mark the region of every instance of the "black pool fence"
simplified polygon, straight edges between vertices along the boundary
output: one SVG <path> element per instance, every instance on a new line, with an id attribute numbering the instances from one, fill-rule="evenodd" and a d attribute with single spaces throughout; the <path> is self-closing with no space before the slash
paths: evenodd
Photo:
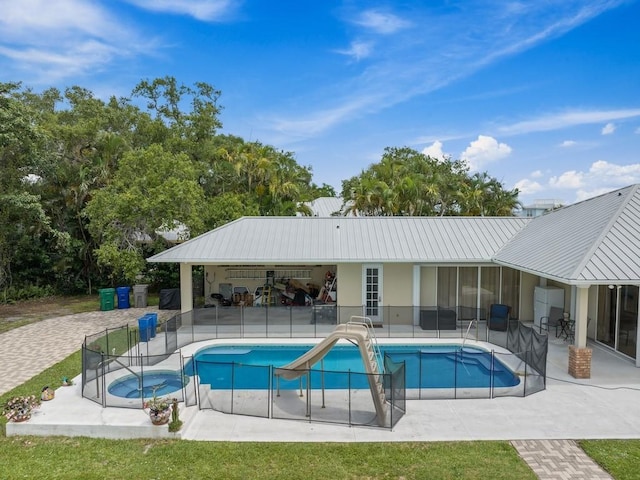
<path id="1" fill-rule="evenodd" d="M 363 306 L 325 308 L 321 311 L 314 306 L 252 307 L 239 306 L 199 309 L 175 315 L 166 321 L 153 326 L 155 332 L 140 332 L 140 325 L 109 329 L 86 337 L 82 349 L 82 395 L 106 407 L 142 408 L 148 387 L 158 381 L 158 371 L 179 374 L 172 381 L 172 391 L 163 396 L 175 398 L 189 406 L 195 405 L 228 413 L 277 418 L 289 418 L 355 425 L 370 425 L 378 420 L 371 417 L 372 410 L 361 406 L 371 402 L 371 391 L 361 387 L 364 373 L 348 372 L 322 372 L 325 377 L 349 388 L 325 390 L 314 388 L 303 379 L 317 375 L 316 370 L 302 376 L 296 388 L 278 389 L 278 377 L 270 366 L 255 366 L 232 364 L 225 366 L 234 382 L 227 388 L 199 384 L 198 375 L 183 375 L 192 359 L 182 357 L 179 350 L 190 343 L 214 339 L 260 338 L 323 338 L 334 330 L 336 323 L 345 323 L 354 315 L 363 315 Z M 516 320 L 509 321 L 505 330 L 491 330 L 483 320 L 456 318 L 454 330 L 450 314 L 445 315 L 446 329 L 431 329 L 443 326 L 441 317 L 430 315 L 421 314 L 425 307 L 384 307 L 377 313 L 382 320 L 373 330 L 377 338 L 444 339 L 463 347 L 448 354 L 454 367 L 451 388 L 434 388 L 430 383 L 427 351 L 416 351 L 422 369 L 418 383 L 405 378 L 404 358 L 385 357 L 384 395 L 389 413 L 383 428 L 392 428 L 406 410 L 406 399 L 455 398 L 491 398 L 503 396 L 526 396 L 545 389 L 548 337 Z M 486 373 L 486 384 L 472 387 L 459 383 L 471 363 Z M 242 380 L 250 370 L 264 376 L 267 386 L 258 390 L 242 389 Z M 122 377 L 127 377 L 134 386 L 127 399 L 110 393 L 108 387 L 116 385 Z M 475 340 L 484 341 L 507 350 L 484 352 L 479 356 L 467 343 Z M 499 377 L 506 366 L 517 378 L 517 385 L 501 386 Z M 297 388 L 297 400 L 291 400 Z M 335 400 L 328 404 L 328 396 Z"/>

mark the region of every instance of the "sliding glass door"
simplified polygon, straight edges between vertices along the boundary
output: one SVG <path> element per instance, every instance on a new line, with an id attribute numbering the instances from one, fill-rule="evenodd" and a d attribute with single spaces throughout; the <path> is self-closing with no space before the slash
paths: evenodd
<path id="1" fill-rule="evenodd" d="M 455 310 L 459 319 L 485 319 L 491 303 L 504 303 L 511 307 L 511 318 L 518 318 L 520 286 L 520 275 L 518 271 L 505 267 L 486 266 L 478 267 L 438 267 L 437 274 L 437 307 Z"/>
<path id="2" fill-rule="evenodd" d="M 598 292 L 598 311 L 596 333 L 596 340 L 632 358 L 636 358 L 637 348 L 638 304 L 640 290 L 638 286 L 629 285 L 600 286 Z"/>

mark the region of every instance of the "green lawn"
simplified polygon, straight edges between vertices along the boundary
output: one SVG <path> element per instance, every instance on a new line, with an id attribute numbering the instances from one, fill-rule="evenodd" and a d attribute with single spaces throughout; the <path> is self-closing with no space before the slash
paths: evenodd
<path id="1" fill-rule="evenodd" d="M 52 438 L 22 437 L 0 439 L 0 456 L 3 471 L 12 478 L 85 479 L 124 478 L 147 479 L 315 479 L 535 479 L 536 477 L 507 442 L 381 443 L 366 444 L 362 443 L 224 443 L 166 440 L 110 440 L 79 438 Z"/>
<path id="2" fill-rule="evenodd" d="M 640 479 L 640 440 L 585 440 L 578 443 L 586 453 L 599 464 L 617 480 L 635 480 Z"/>

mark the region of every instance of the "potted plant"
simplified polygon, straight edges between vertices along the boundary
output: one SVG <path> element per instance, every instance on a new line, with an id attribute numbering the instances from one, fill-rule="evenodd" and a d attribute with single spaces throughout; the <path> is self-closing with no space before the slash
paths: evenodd
<path id="1" fill-rule="evenodd" d="M 175 398 L 172 399 L 172 404 L 171 421 L 168 428 L 170 432 L 175 432 L 179 431 L 182 425 L 182 421 L 179 419 L 179 415 L 178 400 Z"/>
<path id="2" fill-rule="evenodd" d="M 55 390 L 54 390 L 48 386 L 44 386 L 41 392 L 41 400 L 46 401 L 52 400 L 54 398 L 55 394 Z"/>
<path id="3" fill-rule="evenodd" d="M 169 400 L 165 398 L 157 397 L 154 391 L 153 397 L 144 403 L 144 408 L 149 410 L 149 415 L 151 422 L 155 425 L 163 425 L 169 422 L 171 415 L 171 406 Z"/>
<path id="4" fill-rule="evenodd" d="M 27 421 L 31 416 L 32 410 L 39 405 L 39 399 L 34 395 L 27 396 L 16 396 L 6 402 L 3 411 L 4 416 L 10 421 L 17 422 Z"/>

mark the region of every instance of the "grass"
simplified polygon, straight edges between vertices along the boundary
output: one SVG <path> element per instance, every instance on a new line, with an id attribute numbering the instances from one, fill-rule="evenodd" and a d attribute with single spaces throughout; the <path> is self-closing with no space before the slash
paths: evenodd
<path id="1" fill-rule="evenodd" d="M 536 479 L 535 475 L 507 442 L 379 443 L 370 444 L 356 443 L 223 443 L 170 440 L 114 440 L 75 438 L 12 437 L 0 439 L 0 448 L 4 472 L 11 472 L 11 478 L 39 478 L 45 472 L 48 479 L 74 479 L 133 478 L 178 479 L 204 478 L 215 479 L 273 479 L 277 478 L 298 479 L 418 479 Z"/>
<path id="2" fill-rule="evenodd" d="M 107 335 L 104 335 L 94 339 L 89 343 L 88 348 L 93 351 L 104 352 L 110 355 L 121 355 L 128 351 L 135 342 L 134 335 L 134 329 L 121 328 L 116 330 L 110 330 Z"/>
<path id="3" fill-rule="evenodd" d="M 584 440 L 578 443 L 590 457 L 600 465 L 611 475 L 618 480 L 635 480 L 640 479 L 640 440 Z"/>

